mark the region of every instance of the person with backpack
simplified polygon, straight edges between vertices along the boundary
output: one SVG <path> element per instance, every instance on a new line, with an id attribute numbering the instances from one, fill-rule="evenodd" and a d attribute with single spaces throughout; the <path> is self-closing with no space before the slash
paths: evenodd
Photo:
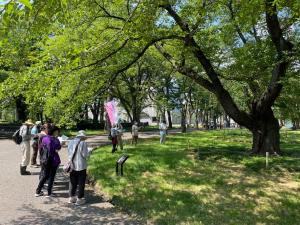
<path id="1" fill-rule="evenodd" d="M 61 148 L 61 146 L 60 142 L 57 137 L 58 137 L 60 130 L 57 126 L 52 126 L 48 127 L 48 132 L 49 133 L 42 137 L 41 143 L 40 156 L 41 171 L 39 183 L 35 194 L 36 197 L 43 196 L 44 194 L 42 191 L 42 189 L 47 180 L 48 184 L 47 189 L 48 193 L 47 193 L 46 197 L 53 197 L 52 190 L 53 185 L 56 173 L 58 168 L 61 161 L 58 152 Z"/>
<path id="2" fill-rule="evenodd" d="M 69 162 L 71 162 L 72 167 L 71 165 L 72 170 L 70 172 L 69 197 L 70 195 L 69 202 L 71 204 L 81 205 L 86 203 L 84 196 L 85 183 L 87 175 L 86 171 L 87 169 L 87 159 L 90 153 L 88 149 L 87 144 L 85 141 L 87 137 L 85 133 L 82 129 L 81 131 L 79 131 L 75 139 L 71 140 L 68 145 L 68 156 Z M 76 191 L 78 189 L 77 199 L 76 197 Z"/>
<path id="3" fill-rule="evenodd" d="M 36 121 L 36 122 L 32 129 L 31 128 L 32 142 L 32 149 L 33 151 L 31 159 L 31 166 L 33 167 L 37 167 L 37 162 L 38 148 L 39 135 L 40 131 L 41 121 Z"/>
<path id="4" fill-rule="evenodd" d="M 20 166 L 20 174 L 23 175 L 30 175 L 32 174 L 28 171 L 26 171 L 26 169 L 30 162 L 30 141 L 32 136 L 30 131 L 33 124 L 32 120 L 28 119 L 30 120 L 25 121 L 25 122 L 20 128 L 19 134 L 21 138 L 21 142 L 20 145 L 22 153 L 22 160 Z"/>
<path id="5" fill-rule="evenodd" d="M 118 139 L 118 134 L 119 132 L 116 124 L 115 123 L 111 129 L 112 145 L 112 153 L 116 152 L 117 151 Z"/>

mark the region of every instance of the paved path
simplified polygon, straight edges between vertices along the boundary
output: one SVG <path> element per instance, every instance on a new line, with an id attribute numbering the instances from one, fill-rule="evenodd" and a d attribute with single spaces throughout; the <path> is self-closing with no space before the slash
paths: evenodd
<path id="1" fill-rule="evenodd" d="M 19 165 L 21 157 L 20 148 L 10 140 L 0 139 L 0 225 L 65 225 L 74 224 L 83 225 L 106 224 L 126 224 L 130 225 L 139 224 L 136 220 L 127 215 L 116 210 L 113 205 L 102 200 L 103 199 L 95 194 L 91 187 L 87 187 L 86 194 L 86 198 L 89 203 L 84 206 L 78 207 L 67 204 L 68 196 L 68 179 L 62 171 L 61 166 L 56 177 L 53 191 L 57 196 L 51 200 L 41 197 L 37 198 L 33 196 L 38 182 L 39 168 L 27 168 L 32 172 L 32 176 L 20 176 L 19 171 Z M 89 147 L 97 147 L 102 145 L 111 144 L 106 135 L 92 136 L 87 140 Z M 157 132 L 144 132 L 140 134 L 140 138 L 149 138 L 159 136 Z M 64 148 L 59 152 L 63 163 L 66 162 L 66 149 Z M 128 141 L 131 137 L 131 133 L 124 133 L 124 139 Z M 169 133 L 178 133 L 178 130 L 173 130 Z"/>
<path id="2" fill-rule="evenodd" d="M 0 225 L 7 225 L 65 225 L 74 224 L 83 225 L 106 224 L 139 224 L 134 219 L 127 215 L 118 211 L 109 203 L 103 201 L 100 197 L 95 194 L 91 188 L 87 188 L 86 194 L 86 198 L 88 202 L 85 206 L 77 207 L 66 203 L 68 199 L 68 178 L 62 172 L 60 167 L 57 175 L 53 191 L 58 196 L 50 200 L 43 197 L 38 198 L 34 197 L 35 190 L 38 182 L 39 169 L 29 168 L 33 175 L 29 176 L 19 176 L 19 165 L 21 157 L 21 153 L 18 146 L 9 140 L 2 139 L 0 142 Z M 90 145 L 95 146 L 107 141 L 107 137 L 90 138 Z M 62 149 L 60 154 L 63 162 L 66 162 L 66 149 Z"/>

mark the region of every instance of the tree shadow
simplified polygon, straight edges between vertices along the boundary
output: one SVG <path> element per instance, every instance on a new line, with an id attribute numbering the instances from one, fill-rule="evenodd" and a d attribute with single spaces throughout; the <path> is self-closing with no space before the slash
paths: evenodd
<path id="1" fill-rule="evenodd" d="M 63 206 L 57 207 L 47 208 L 47 210 L 35 208 L 33 205 L 28 204 L 21 206 L 20 210 L 27 214 L 26 215 L 13 220 L 8 222 L 11 225 L 27 225 L 31 224 L 40 225 L 64 225 L 85 224 L 89 225 L 108 224 L 127 224 L 129 225 L 138 223 L 132 219 L 127 218 L 127 217 L 115 212 L 115 208 L 103 207 L 99 208 L 99 207 L 91 205 L 79 206 L 81 207 L 73 206 Z"/>

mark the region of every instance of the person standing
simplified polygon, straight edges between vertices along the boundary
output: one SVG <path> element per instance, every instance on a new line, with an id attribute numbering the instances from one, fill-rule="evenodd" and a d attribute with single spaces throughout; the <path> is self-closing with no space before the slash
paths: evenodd
<path id="1" fill-rule="evenodd" d="M 20 167 L 20 174 L 23 175 L 29 175 L 32 174 L 28 171 L 26 171 L 26 169 L 30 162 L 30 145 L 31 135 L 30 130 L 33 125 L 33 124 L 32 120 L 28 119 L 20 128 L 20 136 L 22 137 L 22 141 L 20 145 L 21 147 L 22 155 L 22 159 Z"/>
<path id="2" fill-rule="evenodd" d="M 163 121 L 159 124 L 160 136 L 160 144 L 164 144 L 166 140 L 167 131 L 167 127 L 165 119 L 164 121 Z"/>
<path id="3" fill-rule="evenodd" d="M 136 122 L 135 121 L 132 127 L 132 144 L 138 145 L 137 144 L 138 140 L 139 130 L 138 123 Z"/>
<path id="4" fill-rule="evenodd" d="M 39 137 L 41 121 L 36 121 L 36 122 L 34 126 L 31 130 L 32 140 L 32 150 L 31 165 L 33 167 L 37 167 L 37 161 L 36 161 L 38 153 L 38 147 Z"/>
<path id="5" fill-rule="evenodd" d="M 80 205 L 85 204 L 84 192 L 87 173 L 86 174 L 87 166 L 87 159 L 90 153 L 88 150 L 87 143 L 85 142 L 86 138 L 86 136 L 85 132 L 81 130 L 82 131 L 79 131 L 75 139 L 69 142 L 68 147 L 68 157 L 69 161 L 72 161 L 73 169 L 70 174 L 69 197 L 70 195 L 69 202 L 70 204 L 75 203 L 76 205 Z M 76 197 L 76 191 L 78 189 L 77 199 Z"/>
<path id="6" fill-rule="evenodd" d="M 44 155 L 43 151 L 48 151 L 48 159 L 46 163 L 41 163 L 41 173 L 39 183 L 35 195 L 36 197 L 43 196 L 42 188 L 47 180 L 48 184 L 47 189 L 48 193 L 46 197 L 51 197 L 53 196 L 52 191 L 52 189 L 55 177 L 58 167 L 61 162 L 58 152 L 61 148 L 61 146 L 60 142 L 57 137 L 58 137 L 60 130 L 58 127 L 54 126 L 50 126 L 49 128 L 48 126 L 48 134 L 42 138 L 41 145 L 41 152 L 40 156 Z"/>
<path id="7" fill-rule="evenodd" d="M 118 134 L 119 136 L 118 131 L 117 125 L 114 124 L 111 129 L 112 145 L 112 153 L 113 153 L 117 151 L 118 139 Z"/>
<path id="8" fill-rule="evenodd" d="M 122 151 L 123 149 L 123 138 L 122 140 L 123 132 L 123 127 L 120 120 L 119 119 L 117 126 L 117 141 L 119 146 Z"/>

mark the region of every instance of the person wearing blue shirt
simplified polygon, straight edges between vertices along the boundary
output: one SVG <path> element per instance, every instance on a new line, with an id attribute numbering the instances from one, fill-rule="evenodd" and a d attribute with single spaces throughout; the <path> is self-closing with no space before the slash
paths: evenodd
<path id="1" fill-rule="evenodd" d="M 33 151 L 31 159 L 31 166 L 33 167 L 35 167 L 39 166 L 37 164 L 36 158 L 37 160 L 38 150 L 38 145 L 39 135 L 38 135 L 40 132 L 41 121 L 36 121 L 36 122 L 32 129 L 31 128 L 32 142 L 32 147 Z"/>

